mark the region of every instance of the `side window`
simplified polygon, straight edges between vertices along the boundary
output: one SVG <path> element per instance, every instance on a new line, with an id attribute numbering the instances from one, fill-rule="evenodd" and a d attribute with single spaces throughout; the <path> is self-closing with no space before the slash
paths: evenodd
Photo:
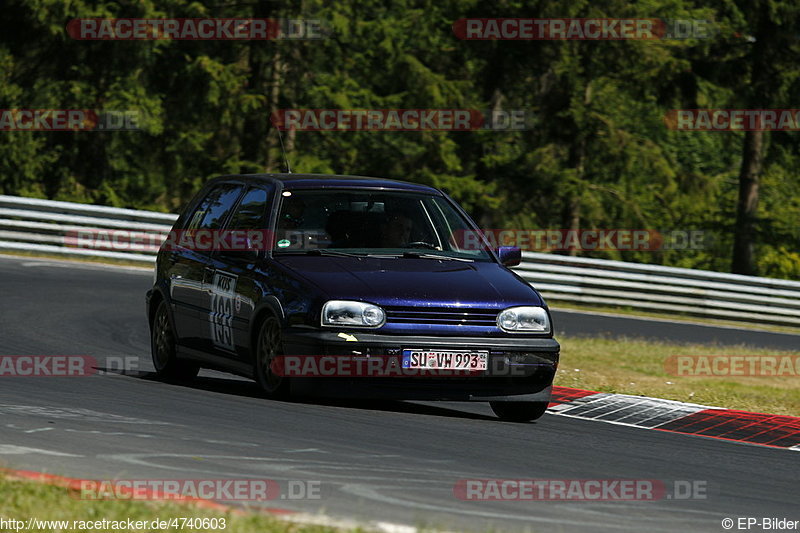
<path id="1" fill-rule="evenodd" d="M 262 230 L 266 229 L 268 211 L 267 206 L 269 195 L 267 190 L 260 188 L 250 188 L 242 199 L 229 224 L 227 229 L 236 230 Z"/>
<path id="2" fill-rule="evenodd" d="M 209 193 L 200 203 L 190 218 L 186 226 L 186 230 L 211 229 L 220 229 L 242 190 L 243 186 L 235 184 L 225 184 L 214 188 Z"/>

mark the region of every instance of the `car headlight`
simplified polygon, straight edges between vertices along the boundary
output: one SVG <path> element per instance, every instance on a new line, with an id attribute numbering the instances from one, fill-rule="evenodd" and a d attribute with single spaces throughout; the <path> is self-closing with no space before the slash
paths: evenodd
<path id="1" fill-rule="evenodd" d="M 325 303 L 322 308 L 322 314 L 321 322 L 323 326 L 369 327 L 374 328 L 380 327 L 384 324 L 386 316 L 383 309 L 375 305 L 363 302 L 353 301 L 332 300 Z"/>
<path id="2" fill-rule="evenodd" d="M 497 326 L 504 331 L 513 333 L 518 332 L 536 332 L 549 333 L 551 325 L 547 311 L 542 307 L 524 306 L 507 308 L 497 315 Z"/>

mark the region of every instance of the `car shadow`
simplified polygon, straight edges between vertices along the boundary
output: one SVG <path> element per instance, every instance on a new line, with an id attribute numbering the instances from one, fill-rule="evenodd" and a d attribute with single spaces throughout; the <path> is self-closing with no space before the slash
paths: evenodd
<path id="1" fill-rule="evenodd" d="M 176 382 L 165 382 L 157 377 L 156 372 L 138 371 L 126 371 L 108 368 L 96 367 L 99 372 L 126 376 L 149 381 L 162 382 L 174 386 L 242 397 L 261 399 L 265 401 L 305 405 L 315 405 L 353 409 L 456 418 L 501 422 L 495 417 L 446 407 L 418 403 L 402 400 L 337 398 L 303 395 L 284 400 L 267 399 L 254 381 L 239 377 L 199 376 L 190 381 Z"/>

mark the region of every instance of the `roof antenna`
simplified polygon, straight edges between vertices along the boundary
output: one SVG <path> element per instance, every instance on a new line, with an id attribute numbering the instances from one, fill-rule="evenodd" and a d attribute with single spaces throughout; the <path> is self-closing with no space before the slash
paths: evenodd
<path id="1" fill-rule="evenodd" d="M 281 133 L 281 129 L 279 127 L 275 127 L 278 133 L 281 148 L 286 170 L 286 173 L 290 174 L 292 173 L 287 155 L 285 149 Z"/>

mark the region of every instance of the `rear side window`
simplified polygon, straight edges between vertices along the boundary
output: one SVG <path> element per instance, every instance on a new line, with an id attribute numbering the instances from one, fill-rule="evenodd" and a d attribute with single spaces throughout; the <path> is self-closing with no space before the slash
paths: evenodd
<path id="1" fill-rule="evenodd" d="M 260 188 L 250 188 L 241 201 L 232 218 L 228 228 L 232 230 L 261 230 L 266 229 L 268 208 L 267 207 L 269 196 L 268 190 Z"/>
<path id="2" fill-rule="evenodd" d="M 208 229 L 212 230 L 221 228 L 240 194 L 244 186 L 237 184 L 224 184 L 213 188 L 197 207 L 189 219 L 185 229 L 189 230 Z"/>

